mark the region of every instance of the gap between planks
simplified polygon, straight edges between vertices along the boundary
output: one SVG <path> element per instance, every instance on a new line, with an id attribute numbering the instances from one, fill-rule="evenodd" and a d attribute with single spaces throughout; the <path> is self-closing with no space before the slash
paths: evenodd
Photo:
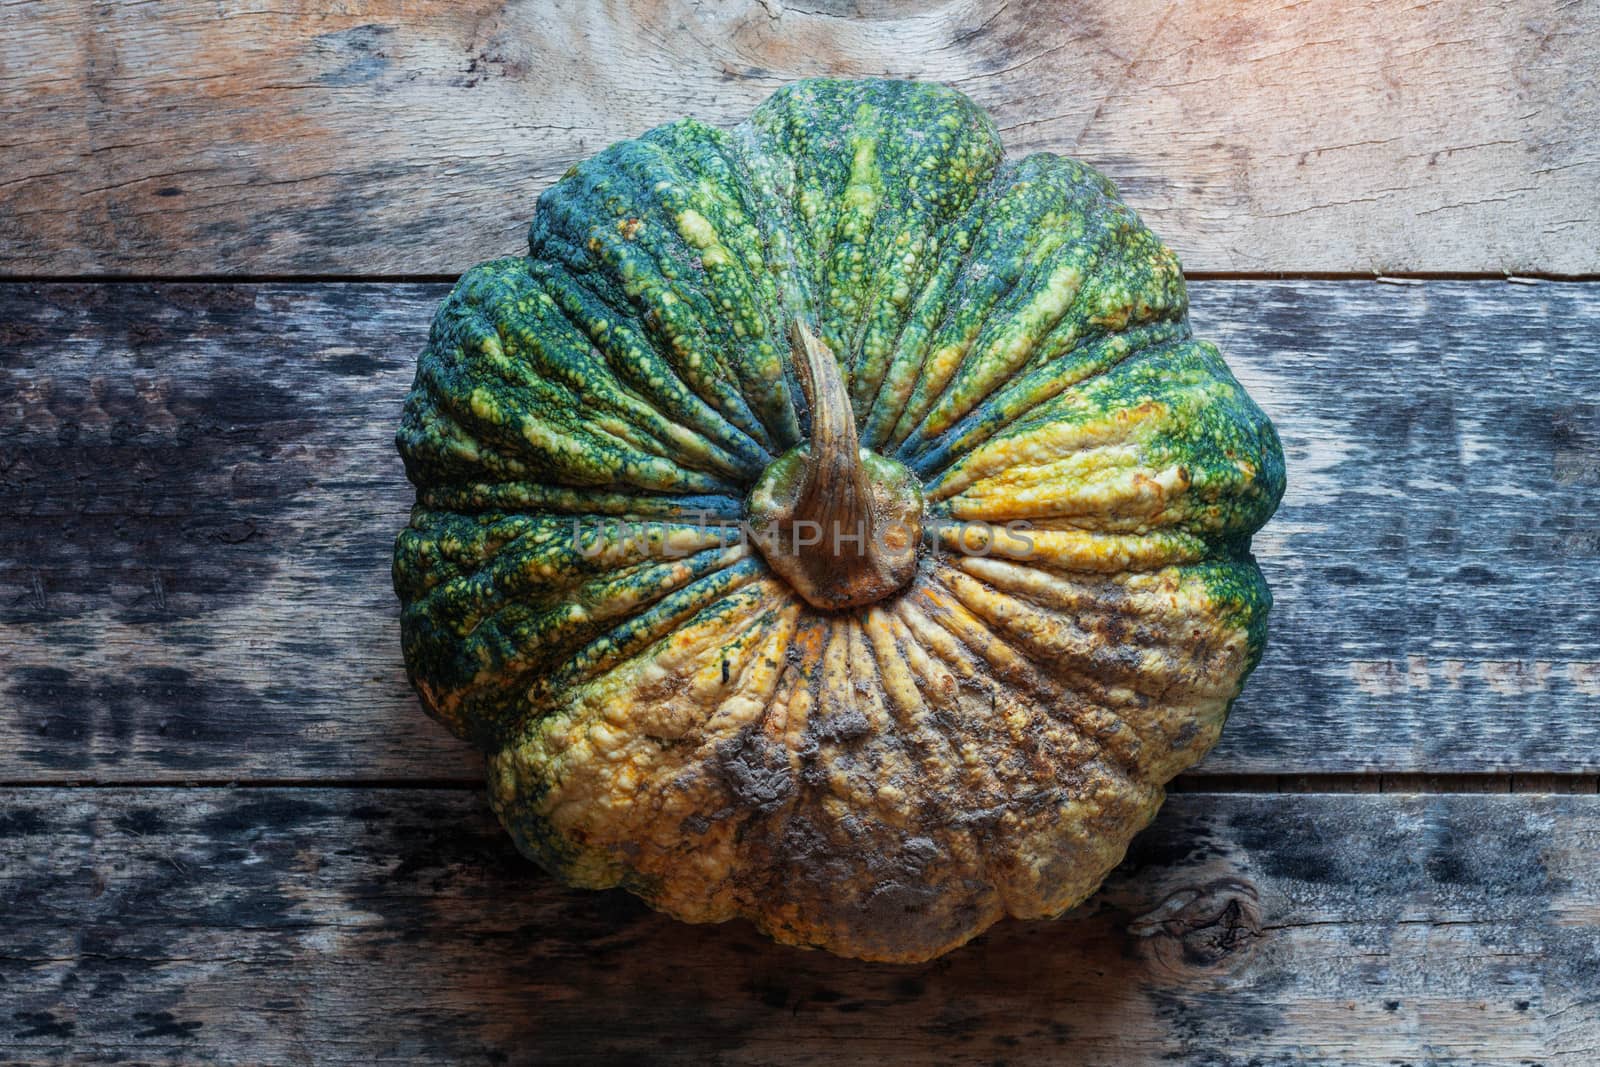
<path id="1" fill-rule="evenodd" d="M 92 284 L 96 285 L 187 284 L 455 284 L 461 273 L 123 273 L 87 273 L 65 274 L 0 272 L 0 285 L 27 284 Z M 1544 271 L 1384 271 L 1242 271 L 1192 270 L 1183 272 L 1188 282 L 1364 282 L 1382 284 L 1408 284 L 1428 282 L 1504 282 L 1510 284 L 1565 283 L 1600 284 L 1600 272 L 1568 273 Z"/>
<path id="2" fill-rule="evenodd" d="M 1420 773 L 1334 774 L 1182 774 L 1167 785 L 1168 794 L 1384 794 L 1405 795 L 1554 794 L 1577 795 L 1600 793 L 1600 774 L 1480 773 L 1436 774 Z M 360 789 L 481 790 L 482 780 L 474 777 L 343 779 L 254 777 L 250 778 L 136 779 L 69 779 L 55 782 L 31 780 L 0 780 L 0 792 L 72 789 L 97 790 L 173 790 L 223 788 L 254 789 Z"/>

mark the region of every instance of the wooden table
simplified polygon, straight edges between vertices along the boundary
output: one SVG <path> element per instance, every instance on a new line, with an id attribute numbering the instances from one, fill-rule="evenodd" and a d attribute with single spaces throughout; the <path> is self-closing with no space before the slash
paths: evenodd
<path id="1" fill-rule="evenodd" d="M 965 0 L 929 7 L 891 0 L 509 4 L 347 0 L 331 5 L 19 3 L 0 8 L 0 1062 L 1372 1063 L 1594 1063 L 1600 1051 L 1600 4 L 1549 0 L 1048 5 Z M 536 194 L 575 159 L 681 113 L 730 124 L 782 82 L 815 72 L 944 79 L 994 112 L 1012 152 L 1066 151 L 1103 168 L 1189 267 L 1197 332 L 1215 339 L 1283 432 L 1291 489 L 1258 551 L 1278 600 L 1269 652 L 1213 756 L 1188 776 L 1102 893 L 1058 923 L 1001 925 L 974 945 L 924 967 L 875 966 L 771 946 L 745 925 L 693 928 L 658 917 L 626 895 L 565 892 L 517 856 L 486 810 L 478 760 L 421 714 L 402 677 L 387 560 L 410 499 L 390 436 L 433 307 L 466 265 L 517 249 Z"/>

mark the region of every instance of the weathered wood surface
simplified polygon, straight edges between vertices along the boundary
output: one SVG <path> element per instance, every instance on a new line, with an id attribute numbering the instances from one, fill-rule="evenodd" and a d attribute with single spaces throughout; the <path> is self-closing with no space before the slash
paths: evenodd
<path id="1" fill-rule="evenodd" d="M 1067 5 L 965 0 L 930 6 L 905 0 L 744 0 L 717 4 L 677 0 L 512 5 L 501 0 L 359 0 L 331 5 L 121 4 L 7 2 L 0 42 L 0 271 L 16 274 L 455 273 L 476 261 L 520 247 L 534 196 L 577 159 L 682 114 L 731 125 L 780 84 L 805 75 L 898 76 L 951 82 L 994 113 L 1013 154 L 1044 150 L 1073 154 L 1103 168 L 1194 271 L 1429 271 L 1593 273 L 1600 269 L 1600 166 L 1592 136 L 1600 108 L 1600 5 L 1553 0 L 1448 1 L 1410 5 L 1330 0 L 1268 6 L 1109 0 Z"/>
<path id="2" fill-rule="evenodd" d="M 477 759 L 423 716 L 402 677 L 388 556 L 411 499 L 390 439 L 440 285 L 137 285 L 0 286 L 0 623 L 0 781 L 476 780 Z M 1221 341 L 1236 371 L 1278 424 L 1289 460 L 1289 495 L 1257 546 L 1276 599 L 1269 651 L 1204 771 L 1216 774 L 1595 772 L 1600 764 L 1600 531 L 1594 506 L 1600 484 L 1600 288 L 1574 284 L 1210 282 L 1192 286 L 1197 330 Z"/>
<path id="3" fill-rule="evenodd" d="M 1062 922 L 1005 924 L 941 961 L 913 967 L 864 964 L 772 945 L 744 924 L 693 928 L 654 914 L 626 894 L 564 891 L 518 857 L 475 791 L 346 789 L 11 790 L 0 818 L 0 1060 L 303 1063 L 755 1063 L 1394 1064 L 1592 1064 L 1600 1039 L 1600 796 L 1177 796 L 1101 893 Z"/>

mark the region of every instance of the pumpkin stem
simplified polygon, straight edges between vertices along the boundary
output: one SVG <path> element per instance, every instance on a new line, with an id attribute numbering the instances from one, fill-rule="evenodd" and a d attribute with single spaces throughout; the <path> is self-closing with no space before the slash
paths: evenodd
<path id="1" fill-rule="evenodd" d="M 861 606 L 881 599 L 902 587 L 914 572 L 921 525 L 922 496 L 919 483 L 903 465 L 860 448 L 854 415 L 836 357 L 801 321 L 794 320 L 789 332 L 799 379 L 811 413 L 811 440 L 770 464 L 752 492 L 749 504 L 751 529 L 768 561 L 812 606 L 832 610 Z"/>
<path id="2" fill-rule="evenodd" d="M 871 543 L 875 527 L 865 468 L 860 458 L 858 436 L 852 409 L 836 357 L 798 318 L 791 324 L 791 339 L 797 358 L 798 377 L 811 414 L 811 432 L 805 479 L 794 506 L 793 521 L 812 521 L 827 531 L 862 532 L 862 550 Z M 852 547 L 856 542 L 845 539 L 840 547 Z"/>

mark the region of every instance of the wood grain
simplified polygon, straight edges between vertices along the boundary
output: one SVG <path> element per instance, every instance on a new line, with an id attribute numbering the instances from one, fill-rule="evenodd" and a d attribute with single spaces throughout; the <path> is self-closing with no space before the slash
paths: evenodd
<path id="1" fill-rule="evenodd" d="M 891 76 L 948 81 L 993 112 L 1013 155 L 1046 150 L 1076 155 L 1105 170 L 1193 271 L 1424 271 L 1593 273 L 1600 269 L 1600 165 L 1591 136 L 1600 111 L 1600 6 L 1556 0 L 1456 0 L 1399 6 L 1374 0 L 1242 5 L 1137 0 L 1060 5 L 970 0 L 923 5 L 904 0 L 738 0 L 730 3 L 660 0 L 527 4 L 487 0 L 350 0 L 324 5 L 201 3 L 83 5 L 62 0 L 12 0 L 0 40 L 0 271 L 15 274 L 455 274 L 481 259 L 520 248 L 535 195 L 573 163 L 615 140 L 685 114 L 731 125 L 780 84 L 806 75 Z"/>
<path id="2" fill-rule="evenodd" d="M 0 781 L 477 780 L 477 759 L 423 716 L 402 675 L 388 558 L 412 498 L 390 438 L 441 285 L 0 285 L 0 624 Z M 1339 772 L 1576 774 L 1600 771 L 1600 530 L 1593 505 L 1600 476 L 1600 289 L 1577 284 L 1210 282 L 1193 285 L 1196 330 L 1219 341 L 1241 379 L 1278 424 L 1289 462 L 1289 495 L 1256 547 L 1276 597 L 1269 650 L 1202 773 L 1296 775 Z"/>
<path id="3" fill-rule="evenodd" d="M 21 1064 L 74 1061 L 340 1063 L 944 1063 L 1205 1064 L 1589 1064 L 1600 1034 L 1600 796 L 1176 796 L 1101 892 L 1062 922 L 1004 924 L 948 958 L 915 967 L 864 964 L 772 945 L 744 924 L 693 928 L 654 914 L 626 894 L 564 891 L 517 856 L 475 791 L 358 789 L 11 790 L 0 821 L 0 1059 Z"/>

